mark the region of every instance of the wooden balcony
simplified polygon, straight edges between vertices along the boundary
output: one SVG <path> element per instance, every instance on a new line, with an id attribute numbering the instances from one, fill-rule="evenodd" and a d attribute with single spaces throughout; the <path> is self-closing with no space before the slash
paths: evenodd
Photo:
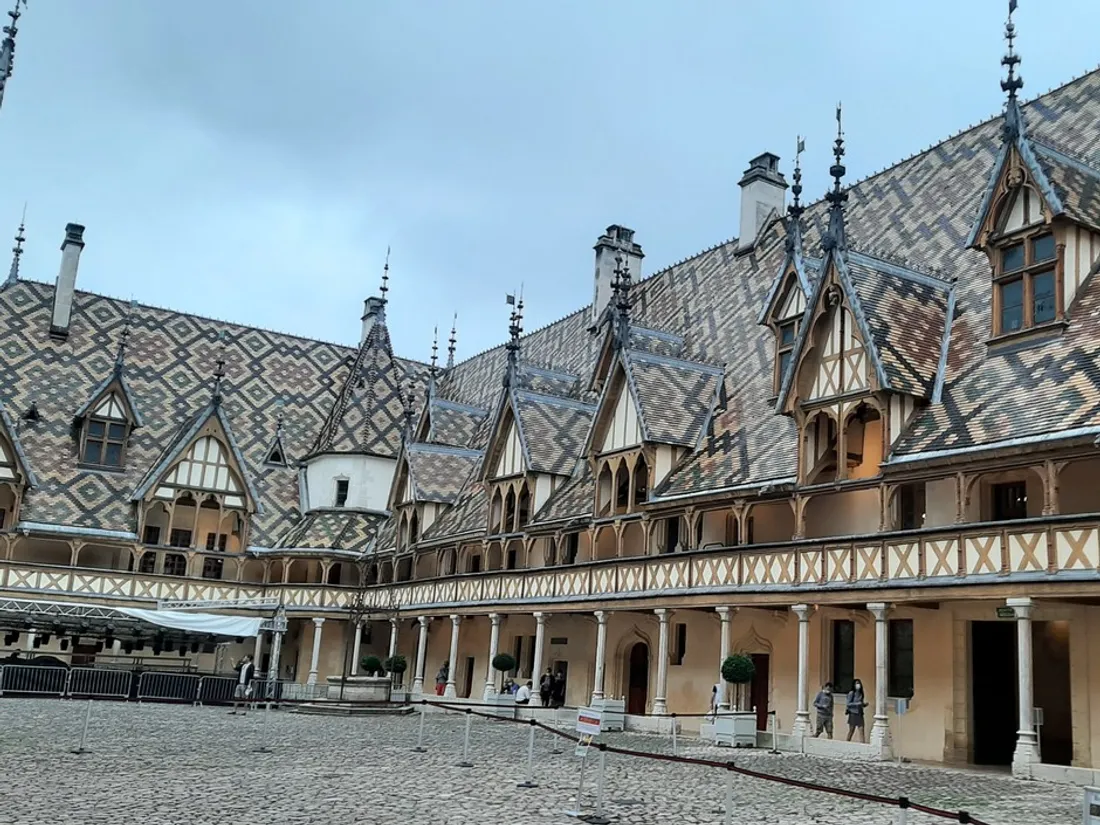
<path id="1" fill-rule="evenodd" d="M 367 606 L 382 610 L 396 608 L 408 613 L 444 608 L 592 603 L 612 599 L 658 599 L 705 595 L 722 596 L 727 603 L 739 594 L 783 594 L 786 601 L 812 599 L 812 593 L 893 588 L 939 588 L 1002 583 L 1100 581 L 1100 518 L 1067 516 L 1004 523 L 956 525 L 946 528 L 835 539 L 711 549 L 655 556 L 625 558 L 569 566 L 486 572 L 368 587 Z M 0 562 L 0 590 L 11 596 L 145 602 L 167 599 L 228 599 L 279 594 L 291 613 L 344 611 L 354 600 L 355 588 L 313 584 L 258 584 L 13 562 Z"/>

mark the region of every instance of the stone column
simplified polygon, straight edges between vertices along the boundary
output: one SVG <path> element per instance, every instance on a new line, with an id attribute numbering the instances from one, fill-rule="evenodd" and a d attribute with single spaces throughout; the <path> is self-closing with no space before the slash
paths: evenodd
<path id="1" fill-rule="evenodd" d="M 1013 774 L 1019 777 L 1030 778 L 1030 766 L 1040 762 L 1036 735 L 1033 724 L 1033 678 L 1031 612 L 1033 605 L 1031 597 L 1007 598 L 1006 603 L 1015 613 L 1017 625 L 1018 663 L 1018 692 L 1019 724 L 1012 766 Z"/>
<path id="2" fill-rule="evenodd" d="M 262 657 L 263 643 L 263 632 L 258 630 L 255 640 L 253 656 L 253 662 L 257 672 Z"/>
<path id="3" fill-rule="evenodd" d="M 36 637 L 36 631 L 34 630 L 27 631 L 26 646 L 25 650 L 32 650 L 33 648 Z"/>
<path id="4" fill-rule="evenodd" d="M 809 663 L 809 624 L 811 609 L 809 605 L 799 604 L 792 607 L 799 620 L 798 635 L 798 676 L 797 683 L 798 689 L 796 717 L 792 730 L 792 736 L 810 736 L 813 731 L 807 706 L 808 677 Z"/>
<path id="5" fill-rule="evenodd" d="M 415 694 L 423 694 L 425 664 L 426 660 L 426 652 L 428 637 L 428 629 L 430 618 L 426 616 L 420 616 L 417 620 L 419 624 L 419 634 L 412 691 Z"/>
<path id="6" fill-rule="evenodd" d="M 350 676 L 357 676 L 359 664 L 362 633 L 362 621 L 356 621 L 354 633 L 350 671 Z"/>
<path id="7" fill-rule="evenodd" d="M 604 681 L 606 646 L 607 625 L 608 611 L 595 611 L 594 615 L 597 621 L 597 631 L 595 668 L 592 698 L 593 703 L 604 698 Z"/>
<path id="8" fill-rule="evenodd" d="M 536 623 L 536 633 L 534 647 L 534 660 L 532 678 L 533 686 L 531 704 L 537 706 L 541 706 L 540 684 L 543 670 L 543 665 L 545 634 L 547 615 L 541 612 L 534 612 L 534 616 Z"/>
<path id="9" fill-rule="evenodd" d="M 459 631 L 462 616 L 455 614 L 450 616 L 452 627 L 448 663 L 448 678 L 445 689 L 444 698 L 457 698 L 456 685 L 456 668 L 458 651 Z"/>
<path id="10" fill-rule="evenodd" d="M 312 618 L 314 626 L 313 645 L 311 653 L 311 659 L 310 668 L 306 684 L 313 685 L 317 684 L 318 674 L 318 667 L 320 650 L 322 638 L 322 629 L 326 619 L 322 617 Z"/>
<path id="11" fill-rule="evenodd" d="M 388 656 L 391 660 L 396 655 L 398 639 L 398 625 L 399 623 L 397 618 L 390 618 L 389 621 L 391 629 L 388 651 Z"/>
<path id="12" fill-rule="evenodd" d="M 721 667 L 730 654 L 730 630 L 731 612 L 729 607 L 717 607 L 716 611 L 720 620 L 720 649 L 718 679 L 716 683 L 720 686 L 718 701 L 718 711 L 728 711 L 730 707 L 728 692 L 728 688 L 721 673 Z"/>
<path id="13" fill-rule="evenodd" d="M 870 744 L 880 748 L 888 748 L 890 744 L 890 735 L 887 711 L 887 618 L 888 608 L 885 603 L 867 603 L 867 610 L 873 614 L 875 621 L 875 699 L 873 723 L 870 734 Z"/>
<path id="14" fill-rule="evenodd" d="M 492 661 L 498 652 L 501 618 L 500 614 L 493 613 L 489 615 L 491 626 L 491 630 L 488 657 L 485 683 L 483 696 L 486 702 L 496 693 L 496 681 Z"/>
<path id="15" fill-rule="evenodd" d="M 654 610 L 659 622 L 659 636 L 657 660 L 656 692 L 654 699 L 652 713 L 657 714 L 664 714 L 668 713 L 667 704 L 667 685 L 669 654 L 669 610 L 663 608 Z"/>

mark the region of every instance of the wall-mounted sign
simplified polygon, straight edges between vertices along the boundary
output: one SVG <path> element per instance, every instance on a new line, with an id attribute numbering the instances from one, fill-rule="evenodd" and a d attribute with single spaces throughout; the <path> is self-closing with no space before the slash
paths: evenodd
<path id="1" fill-rule="evenodd" d="M 996 617 L 1002 619 L 1015 619 L 1015 614 L 1013 608 L 1005 606 L 996 608 Z"/>

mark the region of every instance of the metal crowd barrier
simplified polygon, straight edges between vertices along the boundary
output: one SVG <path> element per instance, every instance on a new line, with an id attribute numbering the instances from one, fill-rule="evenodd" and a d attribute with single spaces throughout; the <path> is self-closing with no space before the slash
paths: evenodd
<path id="1" fill-rule="evenodd" d="M 102 669 L 87 667 L 71 668 L 65 690 L 65 696 L 89 698 L 130 698 L 133 677 L 130 671 Z"/>
<path id="2" fill-rule="evenodd" d="M 234 694 L 239 680 L 234 677 L 204 676 L 200 678 L 198 690 L 198 704 L 231 704 L 234 700 Z M 252 694 L 255 696 L 255 687 Z"/>
<path id="3" fill-rule="evenodd" d="M 136 699 L 143 700 L 178 702 L 199 702 L 199 690 L 201 678 L 198 674 L 186 674 L 150 672 L 140 674 Z"/>
<path id="4" fill-rule="evenodd" d="M 15 693 L 27 695 L 49 695 L 62 696 L 65 692 L 68 673 L 68 669 L 63 667 L 44 667 L 24 665 L 3 665 L 0 677 L 0 695 L 7 693 Z"/>

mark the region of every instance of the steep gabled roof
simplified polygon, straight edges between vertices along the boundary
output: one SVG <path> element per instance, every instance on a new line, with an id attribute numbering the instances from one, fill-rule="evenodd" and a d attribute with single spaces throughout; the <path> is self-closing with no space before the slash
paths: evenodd
<path id="1" fill-rule="evenodd" d="M 488 410 L 431 396 L 428 401 L 423 419 L 420 424 L 418 441 L 460 447 L 469 447 L 489 415 Z"/>
<path id="2" fill-rule="evenodd" d="M 414 501 L 453 504 L 465 484 L 481 461 L 482 452 L 441 445 L 410 443 L 406 445 L 402 454 L 407 466 Z"/>
<path id="3" fill-rule="evenodd" d="M 274 547 L 286 550 L 341 550 L 361 554 L 369 550 L 380 528 L 388 520 L 382 513 L 340 508 L 336 509 L 322 509 L 311 511 L 279 538 Z"/>
<path id="4" fill-rule="evenodd" d="M 589 462 L 584 462 L 578 473 L 558 489 L 548 501 L 535 515 L 531 523 L 532 527 L 562 523 L 570 523 L 590 518 L 593 512 L 595 490 L 593 477 Z"/>
<path id="5" fill-rule="evenodd" d="M 0 442 L 0 462 L 13 464 L 13 469 L 22 474 L 25 484 L 29 487 L 36 487 L 38 482 L 18 436 L 18 431 L 4 406 L 0 403 L 0 427 L 2 427 L 2 435 L 11 445 L 14 455 L 4 456 L 3 442 Z"/>
<path id="6" fill-rule="evenodd" d="M 488 508 L 487 486 L 483 481 L 476 480 L 476 473 L 462 491 L 455 504 L 444 512 L 422 535 L 420 545 L 434 541 L 475 534 L 483 534 L 487 531 Z"/>
<path id="7" fill-rule="evenodd" d="M 572 471 L 588 433 L 596 409 L 595 405 L 575 400 L 520 390 L 513 394 L 513 403 L 521 438 L 525 446 L 528 471 L 558 475 L 569 475 Z"/>
<path id="8" fill-rule="evenodd" d="M 82 419 L 94 410 L 103 399 L 111 392 L 115 392 L 126 407 L 129 419 L 135 427 L 141 427 L 144 423 L 131 390 L 124 374 L 119 370 L 109 375 L 92 390 L 87 400 L 74 414 L 74 419 Z"/>
<path id="9" fill-rule="evenodd" d="M 695 447 L 701 430 L 712 410 L 717 388 L 721 383 L 723 370 L 716 366 L 628 350 L 624 355 L 627 378 L 638 404 L 644 440 L 648 442 Z"/>
<path id="10" fill-rule="evenodd" d="M 263 511 L 262 502 L 253 485 L 246 465 L 221 404 L 217 401 L 211 401 L 208 405 L 185 421 L 158 461 L 148 471 L 131 495 L 131 500 L 140 501 L 145 498 L 154 486 L 159 483 L 173 466 L 184 457 L 186 451 L 210 422 L 216 421 L 223 439 L 235 463 L 249 498 L 249 502 L 259 514 Z"/>

